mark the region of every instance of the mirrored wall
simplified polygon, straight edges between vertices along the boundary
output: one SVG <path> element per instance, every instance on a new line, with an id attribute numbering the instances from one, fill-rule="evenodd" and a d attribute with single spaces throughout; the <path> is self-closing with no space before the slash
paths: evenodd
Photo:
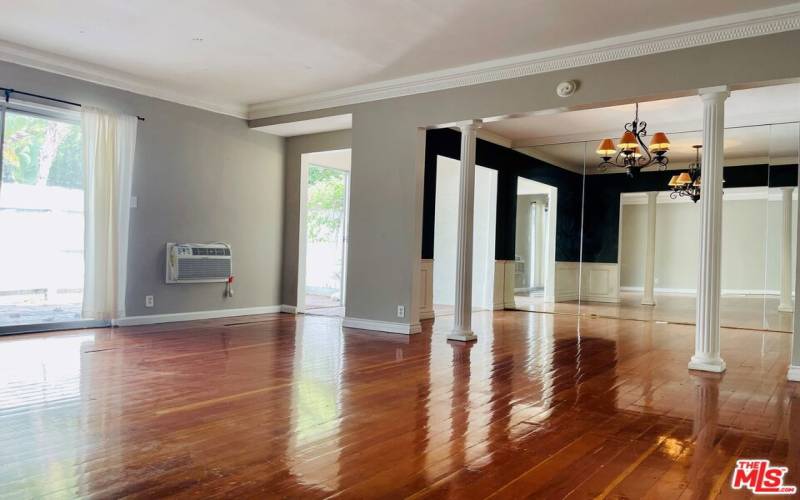
<path id="1" fill-rule="evenodd" d="M 633 172 L 604 160 L 602 135 L 587 140 L 520 147 L 516 150 L 534 159 L 529 166 L 518 170 L 514 264 L 515 307 L 534 311 L 695 324 L 698 271 L 700 209 L 702 194 L 702 131 L 688 126 L 687 131 L 667 129 L 669 148 L 663 155 L 667 160 Z M 761 330 L 792 331 L 800 126 L 796 121 L 743 127 L 734 120 L 726 125 L 724 147 L 720 324 L 724 327 Z M 733 92 L 727 103 L 733 110 L 749 105 L 753 97 Z M 681 106 L 703 106 L 697 97 L 676 103 L 676 113 L 682 112 Z M 793 95 L 784 88 L 777 88 L 775 96 Z M 647 135 L 648 142 L 659 129 L 654 127 Z M 616 157 L 619 140 L 615 136 L 613 148 Z"/>

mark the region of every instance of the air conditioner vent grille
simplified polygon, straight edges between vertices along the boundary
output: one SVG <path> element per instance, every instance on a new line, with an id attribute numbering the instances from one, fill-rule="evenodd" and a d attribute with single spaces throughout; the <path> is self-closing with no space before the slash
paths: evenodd
<path id="1" fill-rule="evenodd" d="M 227 279 L 231 274 L 231 261 L 228 259 L 178 259 L 178 275 L 179 279 L 184 280 L 219 279 Z"/>

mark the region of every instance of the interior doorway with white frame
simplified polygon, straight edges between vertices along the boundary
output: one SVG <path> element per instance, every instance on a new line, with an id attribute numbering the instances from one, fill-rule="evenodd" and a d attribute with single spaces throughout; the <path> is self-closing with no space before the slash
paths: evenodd
<path id="1" fill-rule="evenodd" d="M 315 315 L 344 316 L 346 281 L 347 245 L 349 202 L 351 149 L 303 154 L 301 160 L 301 203 L 298 278 L 298 312 Z"/>
<path id="2" fill-rule="evenodd" d="M 517 216 L 516 221 L 514 283 L 515 303 L 522 307 L 553 303 L 555 292 L 555 235 L 557 215 L 557 188 L 519 176 L 517 187 Z"/>
<path id="3" fill-rule="evenodd" d="M 434 236 L 434 247 L 435 263 L 433 269 L 433 308 L 436 316 L 445 316 L 453 314 L 455 299 L 458 217 L 458 207 L 460 168 L 460 161 L 438 155 L 437 161 Z M 493 304 L 497 193 L 498 175 L 497 170 L 475 165 L 475 182 L 473 219 L 472 310 L 492 310 Z"/>

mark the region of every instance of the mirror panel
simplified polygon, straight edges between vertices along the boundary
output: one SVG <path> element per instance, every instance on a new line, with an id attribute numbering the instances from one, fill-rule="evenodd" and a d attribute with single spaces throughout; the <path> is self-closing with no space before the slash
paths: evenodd
<path id="1" fill-rule="evenodd" d="M 535 163 L 518 171 L 514 280 L 516 306 L 521 309 L 544 312 L 559 312 L 571 314 L 579 314 L 579 286 L 581 227 L 583 200 L 583 178 L 585 158 L 585 144 L 581 142 L 522 148 L 518 150 L 536 159 Z"/>

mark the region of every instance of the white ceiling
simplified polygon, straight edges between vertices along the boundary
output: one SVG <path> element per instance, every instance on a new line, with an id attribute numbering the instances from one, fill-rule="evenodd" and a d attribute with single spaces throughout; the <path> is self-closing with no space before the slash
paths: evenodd
<path id="1" fill-rule="evenodd" d="M 506 0 L 502 3 L 479 0 L 426 1 L 422 0 L 228 0 L 223 2 L 211 0 L 75 0 L 71 1 L 31 0 L 23 2 L 4 0 L 0 22 L 0 58 L 132 89 L 158 89 L 159 95 L 234 114 L 243 114 L 246 106 L 497 59 L 544 51 L 688 22 L 796 3 L 792 0 L 674 0 L 668 3 L 636 0 L 618 0 L 611 5 L 591 0 Z"/>

